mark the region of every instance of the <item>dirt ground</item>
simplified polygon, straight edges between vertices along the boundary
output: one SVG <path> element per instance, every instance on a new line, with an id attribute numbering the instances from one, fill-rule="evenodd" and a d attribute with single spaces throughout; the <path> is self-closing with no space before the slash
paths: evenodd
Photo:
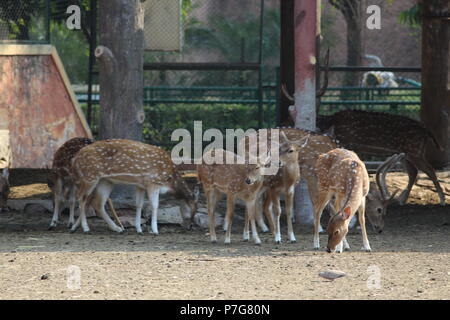
<path id="1" fill-rule="evenodd" d="M 224 233 L 219 231 L 219 244 L 211 244 L 205 230 L 198 228 L 187 232 L 177 225 L 160 225 L 160 235 L 145 234 L 139 237 L 131 227 L 125 234 L 115 234 L 109 231 L 103 221 L 95 217 L 88 219 L 92 232 L 84 235 L 81 230 L 71 235 L 63 223 L 54 231 L 46 230 L 51 216 L 50 212 L 30 213 L 14 212 L 0 213 L 0 299 L 450 299 L 450 206 L 424 205 L 419 202 L 438 203 L 428 185 L 428 181 L 420 179 L 414 188 L 410 204 L 403 206 L 392 206 L 389 211 L 384 232 L 376 235 L 368 225 L 372 253 L 359 252 L 362 242 L 360 232 L 353 229 L 348 237 L 352 250 L 341 254 L 325 253 L 326 235 L 321 235 L 321 251 L 312 251 L 312 227 L 294 226 L 298 243 L 287 243 L 286 232 L 283 227 L 283 244 L 277 245 L 270 234 L 261 234 L 262 246 L 242 241 L 242 220 L 235 219 L 231 246 L 222 244 Z M 34 186 L 12 186 L 15 197 L 27 195 L 42 198 L 49 197 L 41 180 Z M 345 277 L 332 281 L 319 277 L 319 271 L 338 270 L 347 273 Z M 440 176 L 448 193 L 448 176 L 444 172 Z M 399 173 L 399 178 L 390 184 L 406 182 Z M 226 208 L 222 202 L 219 212 Z"/>

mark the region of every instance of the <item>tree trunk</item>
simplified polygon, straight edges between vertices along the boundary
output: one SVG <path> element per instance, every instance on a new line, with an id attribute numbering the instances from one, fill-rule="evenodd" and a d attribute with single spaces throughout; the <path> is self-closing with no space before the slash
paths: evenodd
<path id="1" fill-rule="evenodd" d="M 101 0 L 99 6 L 100 46 L 96 49 L 95 54 L 99 61 L 100 81 L 100 138 L 122 138 L 136 140 L 141 140 L 143 123 L 145 117 L 143 109 L 143 40 L 144 10 L 140 0 Z"/>
<path id="2" fill-rule="evenodd" d="M 316 130 L 316 77 L 315 70 L 317 61 L 316 57 L 317 17 L 318 13 L 316 8 L 321 5 L 319 1 L 313 1 L 295 0 L 294 16 L 295 48 L 295 108 L 296 112 L 295 127 L 301 129 Z M 313 225 L 314 221 L 313 216 L 313 209 L 306 183 L 303 179 L 295 190 L 295 214 L 296 220 L 302 224 Z"/>
<path id="3" fill-rule="evenodd" d="M 439 151 L 431 142 L 428 146 L 427 151 L 428 160 L 436 167 L 440 167 L 445 166 L 448 160 L 447 154 L 448 150 L 450 101 L 449 96 L 448 83 L 449 45 L 450 23 L 448 19 L 450 12 L 450 5 L 448 0 L 421 0 L 422 20 L 422 86 L 421 109 L 421 118 L 426 127 L 433 133 L 442 147 L 447 148 L 447 151 Z M 447 18 L 441 17 L 447 14 Z"/>
<path id="4" fill-rule="evenodd" d="M 347 25 L 347 66 L 361 66 L 362 60 L 362 37 L 360 15 L 354 16 L 346 17 Z M 357 86 L 359 83 L 359 76 L 358 72 L 348 72 L 345 74 L 344 83 L 345 86 Z"/>
<path id="5" fill-rule="evenodd" d="M 360 66 L 362 61 L 362 23 L 361 19 L 362 15 L 362 8 L 364 4 L 362 0 L 329 0 L 330 4 L 339 10 L 343 14 L 346 21 L 347 31 L 347 60 L 346 62 L 347 66 Z M 347 72 L 344 77 L 344 86 L 357 86 L 359 83 L 359 73 L 355 72 Z"/>

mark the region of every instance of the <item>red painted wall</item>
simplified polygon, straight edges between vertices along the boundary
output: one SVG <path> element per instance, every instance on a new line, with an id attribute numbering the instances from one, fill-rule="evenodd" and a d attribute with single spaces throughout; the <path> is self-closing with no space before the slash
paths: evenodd
<path id="1" fill-rule="evenodd" d="M 9 142 L 11 150 L 11 160 L 10 167 L 17 168 L 37 168 L 50 167 L 54 152 L 67 140 L 78 136 L 87 137 L 88 133 L 84 129 L 68 93 L 64 83 L 51 55 L 45 55 L 27 56 L 19 55 L 17 56 L 0 56 L 0 129 L 3 133 L 9 135 Z"/>

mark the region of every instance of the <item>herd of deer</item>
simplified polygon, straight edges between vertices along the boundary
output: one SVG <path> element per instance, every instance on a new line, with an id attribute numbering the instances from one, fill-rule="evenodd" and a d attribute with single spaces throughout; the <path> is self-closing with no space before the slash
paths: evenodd
<path id="1" fill-rule="evenodd" d="M 260 243 L 256 224 L 264 231 L 272 231 L 276 243 L 281 243 L 280 220 L 281 211 L 280 197 L 284 195 L 289 241 L 295 242 L 292 220 L 294 187 L 302 177 L 307 183 L 314 210 L 314 248 L 320 248 L 319 238 L 320 218 L 323 210 L 330 203 L 330 217 L 327 228 L 328 240 L 327 251 L 332 252 L 350 248 L 346 238 L 351 220 L 357 211 L 363 239 L 363 250 L 371 251 L 365 227 L 365 213 L 376 231 L 383 231 L 387 206 L 394 201 L 395 193 L 390 195 L 386 185 L 386 172 L 401 159 L 405 163 L 410 179 L 406 190 L 401 194 L 399 201 L 404 204 L 417 177 L 417 169 L 422 169 L 433 181 L 440 196 L 441 204 L 445 204 L 445 198 L 434 171 L 426 161 L 424 155 L 425 146 L 429 138 L 438 145 L 432 135 L 417 122 L 397 116 L 357 111 L 343 111 L 334 115 L 331 120 L 334 136 L 292 128 L 270 129 L 279 131 L 279 143 L 268 144 L 268 154 L 256 156 L 248 136 L 240 141 L 246 149 L 245 159 L 231 163 L 225 162 L 230 156 L 236 160 L 241 156 L 222 149 L 211 149 L 203 157 L 222 158 L 222 162 L 205 161 L 197 166 L 198 180 L 203 184 L 210 224 L 210 237 L 212 242 L 217 242 L 215 227 L 215 206 L 224 193 L 227 197 L 227 209 L 224 223 L 225 243 L 230 243 L 235 200 L 242 199 L 246 205 L 246 215 L 243 239 L 249 241 L 250 231 L 255 244 Z M 68 141 L 55 152 L 49 185 L 53 192 L 54 212 L 49 228 L 57 226 L 64 203 L 68 199 L 70 211 L 69 226 L 73 232 L 81 225 L 84 232 L 89 231 L 85 210 L 91 205 L 113 231 L 120 232 L 124 230 L 109 198 L 115 184 L 136 185 L 136 209 L 135 228 L 138 233 L 142 233 L 141 214 L 146 193 L 152 206 L 151 232 L 158 235 L 157 216 L 160 193 L 171 190 L 179 201 L 183 224 L 187 229 L 191 228 L 196 211 L 199 192 L 198 185 L 193 192 L 188 186 L 172 161 L 168 152 L 158 147 L 130 140 L 105 140 L 96 142 L 85 138 L 75 138 Z M 375 182 L 371 182 L 364 164 L 353 151 L 341 147 L 392 155 L 377 170 Z M 0 208 L 5 207 L 9 191 L 8 169 L 4 169 L 0 177 Z M 278 148 L 277 174 L 265 175 L 264 171 L 272 161 L 270 148 Z M 113 221 L 105 210 L 107 202 L 118 224 Z M 80 213 L 75 222 L 75 202 L 78 201 Z M 262 130 L 256 132 L 257 140 Z M 395 128 L 396 134 L 388 134 Z M 363 143 L 362 134 L 367 137 Z M 269 228 L 264 221 L 265 215 Z"/>
<path id="2" fill-rule="evenodd" d="M 211 242 L 217 242 L 215 227 L 215 208 L 222 194 L 227 195 L 227 209 L 223 227 L 225 232 L 225 243 L 230 244 L 235 201 L 239 199 L 246 203 L 246 215 L 243 238 L 249 241 L 250 229 L 255 244 L 261 243 L 257 230 L 257 223 L 263 232 L 272 231 L 276 243 L 281 243 L 280 220 L 281 211 L 280 198 L 284 196 L 289 242 L 296 242 L 292 222 L 294 188 L 301 178 L 305 179 L 314 211 L 314 249 L 320 249 L 319 236 L 321 213 L 330 202 L 330 217 L 327 228 L 328 239 L 327 252 L 342 251 L 349 248 L 346 238 L 350 222 L 357 212 L 363 240 L 363 250 L 371 251 L 365 227 L 365 214 L 376 232 L 382 232 L 387 208 L 393 202 L 405 203 L 417 178 L 418 169 L 424 171 L 433 182 L 439 195 L 441 205 L 445 205 L 445 196 L 434 170 L 425 157 L 426 146 L 430 140 L 442 151 L 442 148 L 431 132 L 418 122 L 409 118 L 385 113 L 347 110 L 338 112 L 331 116 L 319 116 L 317 124 L 322 133 L 290 128 L 262 130 L 279 130 L 279 139 L 273 143 L 266 141 L 268 153 L 258 156 L 252 141 L 258 141 L 262 131 L 258 131 L 254 140 L 249 136 L 241 140 L 239 148 L 246 150 L 244 157 L 222 149 L 212 149 L 205 153 L 203 159 L 223 159 L 217 162 L 205 161 L 197 166 L 198 180 L 202 184 L 207 203 Z M 152 206 L 151 233 L 158 234 L 157 215 L 160 193 L 171 190 L 179 201 L 183 227 L 191 229 L 196 212 L 199 193 L 198 185 L 192 191 L 183 179 L 168 152 L 158 147 L 130 140 L 105 140 L 96 142 L 85 138 L 75 138 L 68 141 L 55 152 L 49 185 L 53 194 L 54 212 L 49 228 L 54 228 L 58 223 L 64 203 L 68 199 L 70 209 L 69 226 L 73 233 L 80 224 L 84 232 L 89 231 L 85 210 L 91 205 L 112 230 L 120 233 L 124 230 L 109 198 L 115 184 L 135 185 L 136 206 L 135 229 L 142 234 L 141 215 L 146 193 Z M 386 174 L 398 161 L 402 161 L 408 173 L 409 181 L 405 190 L 395 199 L 396 192 L 390 195 L 386 183 Z M 366 168 L 355 152 L 390 157 L 377 169 L 375 182 L 370 182 Z M 8 169 L 4 169 L 0 177 L 0 211 L 6 207 L 9 192 Z M 265 168 L 275 162 L 278 168 L 276 174 L 265 175 Z M 113 221 L 105 210 L 107 203 L 118 225 Z M 326 71 L 325 86 L 318 91 L 318 96 L 324 94 L 328 80 Z M 277 148 L 277 159 L 272 159 L 270 148 Z M 78 200 L 80 214 L 75 222 L 75 207 Z M 285 97 L 294 100 L 283 87 Z M 264 137 L 272 137 L 265 131 Z M 237 161 L 228 163 L 229 158 Z M 264 222 L 265 215 L 269 228 Z"/>

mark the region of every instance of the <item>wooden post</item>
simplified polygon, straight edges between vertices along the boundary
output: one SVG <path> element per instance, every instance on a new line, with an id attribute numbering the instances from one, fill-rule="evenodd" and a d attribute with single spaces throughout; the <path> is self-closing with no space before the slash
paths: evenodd
<path id="1" fill-rule="evenodd" d="M 315 72 L 316 60 L 316 43 L 317 17 L 318 13 L 317 6 L 317 1 L 295 0 L 294 16 L 295 52 L 295 108 L 296 112 L 295 127 L 301 129 L 316 130 L 316 76 Z M 295 212 L 296 220 L 303 224 L 313 224 L 313 210 L 306 184 L 303 179 L 302 182 L 297 186 L 295 196 Z"/>
<path id="2" fill-rule="evenodd" d="M 294 0 L 280 0 L 281 31 L 280 40 L 281 44 L 280 49 L 281 49 L 280 56 L 280 76 L 281 84 L 285 84 L 287 89 L 290 93 L 294 92 L 295 67 L 294 52 Z M 288 110 L 289 107 L 292 103 L 281 93 L 280 100 L 279 118 L 281 124 L 287 125 L 290 121 L 290 116 Z"/>
<path id="3" fill-rule="evenodd" d="M 99 1 L 99 10 L 100 44 L 95 51 L 95 55 L 99 61 L 100 81 L 100 138 L 123 138 L 141 141 L 143 124 L 145 116 L 143 109 L 143 53 L 144 43 L 143 38 L 144 16 L 144 9 L 140 0 L 109 0 L 107 1 Z"/>
<path id="4" fill-rule="evenodd" d="M 440 144 L 448 150 L 440 152 L 433 144 L 429 144 L 427 150 L 427 156 L 429 161 L 436 167 L 444 167 L 449 160 L 449 140 L 450 95 L 448 88 L 449 47 L 450 23 L 450 3 L 446 0 L 421 0 L 420 4 L 422 12 L 422 85 L 421 108 L 421 119 L 424 124 L 435 136 Z"/>

